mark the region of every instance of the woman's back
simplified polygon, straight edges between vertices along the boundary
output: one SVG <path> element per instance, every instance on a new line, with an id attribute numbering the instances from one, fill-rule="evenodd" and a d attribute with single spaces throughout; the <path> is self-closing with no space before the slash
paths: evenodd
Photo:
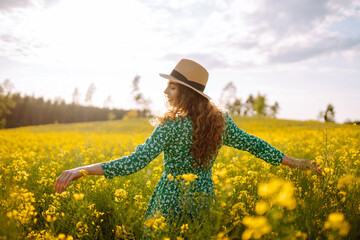
<path id="1" fill-rule="evenodd" d="M 158 212 L 170 219 L 175 219 L 180 216 L 187 217 L 182 214 L 186 205 L 190 206 L 187 211 L 192 219 L 199 211 L 207 208 L 209 201 L 214 199 L 214 186 L 212 178 L 211 168 L 216 158 L 211 159 L 209 167 L 194 167 L 195 161 L 191 153 L 191 148 L 193 144 L 193 124 L 190 117 L 186 116 L 185 118 L 179 117 L 173 120 L 168 120 L 164 124 L 157 126 L 151 136 L 146 140 L 144 144 L 139 145 L 132 154 L 110 162 L 102 163 L 105 177 L 109 178 L 131 174 L 140 170 L 146 166 L 163 151 L 164 153 L 164 171 L 153 193 L 145 215 L 148 218 L 153 216 Z M 279 165 L 283 157 L 283 153 L 274 148 L 266 142 L 254 136 L 250 135 L 238 128 L 228 114 L 225 114 L 225 127 L 223 131 L 222 143 L 217 150 L 218 152 L 223 144 L 228 146 L 247 151 L 264 160 L 274 165 Z M 195 198 L 194 195 L 201 196 L 200 200 Z M 185 190 L 186 196 L 183 195 Z"/>

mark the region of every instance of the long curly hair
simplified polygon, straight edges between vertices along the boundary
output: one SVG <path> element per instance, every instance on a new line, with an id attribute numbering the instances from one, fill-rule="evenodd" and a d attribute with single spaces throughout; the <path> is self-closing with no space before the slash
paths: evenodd
<path id="1" fill-rule="evenodd" d="M 163 124 L 168 120 L 173 120 L 178 117 L 184 118 L 188 115 L 191 119 L 193 124 L 193 145 L 191 149 L 191 153 L 195 161 L 195 167 L 209 167 L 211 161 L 217 154 L 217 150 L 221 143 L 225 124 L 225 120 L 222 111 L 213 103 L 208 99 L 191 89 L 181 84 L 176 84 L 178 88 L 178 93 L 174 106 L 168 108 L 164 115 L 156 118 L 155 123 Z"/>

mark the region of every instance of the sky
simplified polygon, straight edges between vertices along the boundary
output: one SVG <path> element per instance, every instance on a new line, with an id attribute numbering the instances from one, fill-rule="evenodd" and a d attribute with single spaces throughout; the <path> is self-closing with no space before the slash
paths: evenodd
<path id="1" fill-rule="evenodd" d="M 245 101 L 249 95 L 265 94 L 269 105 L 278 101 L 280 108 L 277 118 L 300 120 L 318 120 L 319 112 L 325 110 L 329 103 L 335 107 L 335 120 L 341 123 L 348 120 L 360 120 L 360 0 L 259 0 L 247 1 L 225 0 L 135 0 L 128 1 L 110 0 L 0 0 L 0 82 L 9 79 L 15 87 L 12 91 L 52 100 L 60 97 L 70 104 L 75 87 L 79 89 L 81 102 L 85 104 L 85 95 L 90 85 L 94 84 L 96 89 L 92 101 L 93 105 L 102 107 L 106 99 L 111 95 L 112 107 L 129 109 L 135 106 L 132 100 L 132 82 L 135 76 L 140 76 L 140 90 L 146 98 L 151 100 L 151 106 L 155 114 L 163 112 L 165 104 L 164 90 L 167 83 L 158 73 L 170 73 L 180 59 L 185 58 L 197 61 L 209 71 L 209 80 L 204 92 L 217 104 L 221 104 L 220 97 L 223 89 L 230 81 L 236 86 L 236 97 Z"/>

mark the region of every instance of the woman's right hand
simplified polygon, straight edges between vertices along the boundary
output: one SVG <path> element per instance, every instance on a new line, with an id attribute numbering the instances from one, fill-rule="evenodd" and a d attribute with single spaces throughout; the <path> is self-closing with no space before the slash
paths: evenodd
<path id="1" fill-rule="evenodd" d="M 297 168 L 299 169 L 306 170 L 312 170 L 319 174 L 323 173 L 322 172 L 322 170 L 319 164 L 314 161 L 309 160 L 305 159 L 298 159 L 298 164 Z"/>
<path id="2" fill-rule="evenodd" d="M 312 170 L 319 174 L 323 173 L 322 172 L 322 170 L 319 164 L 313 161 L 305 159 L 298 159 L 290 157 L 284 154 L 284 157 L 282 161 L 282 164 L 290 167 L 304 170 Z"/>
<path id="3" fill-rule="evenodd" d="M 56 193 L 61 193 L 63 190 L 67 188 L 71 181 L 74 181 L 82 177 L 83 176 L 79 171 L 82 169 L 76 168 L 75 169 L 65 170 L 58 178 L 55 184 L 55 185 L 54 189 L 58 192 Z"/>

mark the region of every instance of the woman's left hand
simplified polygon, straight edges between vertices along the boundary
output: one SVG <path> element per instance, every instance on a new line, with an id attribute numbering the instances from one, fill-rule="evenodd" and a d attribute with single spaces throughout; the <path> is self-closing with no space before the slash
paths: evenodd
<path id="1" fill-rule="evenodd" d="M 77 168 L 75 169 L 65 170 L 58 178 L 55 184 L 55 185 L 54 189 L 58 192 L 56 193 L 60 193 L 66 188 L 67 188 L 71 181 L 74 181 L 78 179 L 83 176 L 83 175 L 78 171 L 82 169 Z"/>

